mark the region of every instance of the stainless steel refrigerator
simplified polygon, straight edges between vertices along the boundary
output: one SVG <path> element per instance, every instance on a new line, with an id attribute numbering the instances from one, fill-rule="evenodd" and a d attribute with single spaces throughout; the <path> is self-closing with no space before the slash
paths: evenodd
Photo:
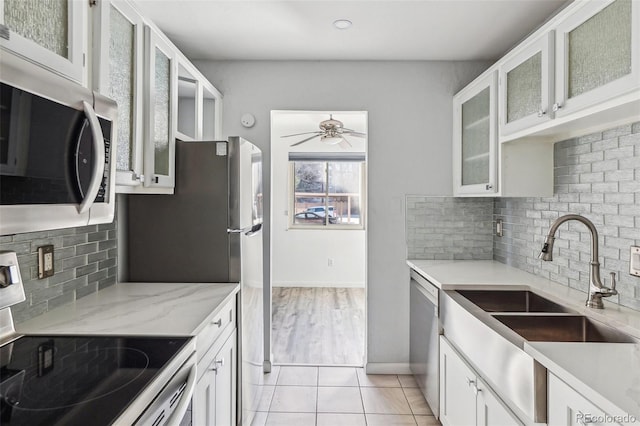
<path id="1" fill-rule="evenodd" d="M 176 181 L 174 195 L 138 195 L 129 197 L 126 224 L 128 228 L 128 282 L 171 282 L 216 283 L 239 282 L 241 286 L 239 307 L 241 370 L 240 377 L 241 401 L 243 424 L 250 422 L 257 408 L 263 383 L 263 276 L 262 223 L 263 215 L 261 151 L 253 144 L 238 137 L 230 137 L 228 141 L 198 142 L 176 142 Z"/>

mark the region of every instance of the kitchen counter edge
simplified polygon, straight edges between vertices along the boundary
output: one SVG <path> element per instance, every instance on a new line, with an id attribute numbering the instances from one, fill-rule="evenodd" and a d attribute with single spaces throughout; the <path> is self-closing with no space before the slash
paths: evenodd
<path id="1" fill-rule="evenodd" d="M 79 335 L 84 334 L 109 335 L 182 336 L 195 336 L 239 291 L 241 285 L 234 283 L 120 283 L 61 306 L 27 321 L 16 325 L 16 331 L 21 334 Z"/>

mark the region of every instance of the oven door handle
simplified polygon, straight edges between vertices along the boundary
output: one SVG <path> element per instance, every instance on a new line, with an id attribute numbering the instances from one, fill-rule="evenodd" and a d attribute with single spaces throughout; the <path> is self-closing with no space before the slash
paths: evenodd
<path id="1" fill-rule="evenodd" d="M 176 407 L 171 416 L 167 421 L 166 426 L 178 426 L 185 414 L 195 389 L 197 372 L 195 364 L 188 363 L 181 368 L 182 369 L 191 368 L 187 379 L 186 386 L 181 396 L 181 399 L 179 403 Z"/>
<path id="2" fill-rule="evenodd" d="M 77 208 L 79 215 L 89 210 L 93 204 L 97 195 L 101 185 L 105 167 L 105 146 L 103 134 L 96 114 L 92 106 L 87 102 L 83 100 L 83 109 L 91 130 L 92 136 L 92 142 L 94 153 L 95 152 L 91 178 L 87 192 L 84 198 Z"/>

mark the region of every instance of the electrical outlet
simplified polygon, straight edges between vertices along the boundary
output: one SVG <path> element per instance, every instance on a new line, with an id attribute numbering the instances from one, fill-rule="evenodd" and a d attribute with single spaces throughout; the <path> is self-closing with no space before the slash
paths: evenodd
<path id="1" fill-rule="evenodd" d="M 630 253 L 630 268 L 629 272 L 631 275 L 640 277 L 640 247 L 636 246 L 631 246 Z"/>
<path id="2" fill-rule="evenodd" d="M 48 245 L 42 246 L 37 248 L 38 254 L 38 278 L 41 279 L 49 277 L 54 275 L 54 245 Z"/>
<path id="3" fill-rule="evenodd" d="M 495 235 L 499 237 L 503 237 L 503 223 L 502 219 L 496 219 L 495 226 Z"/>

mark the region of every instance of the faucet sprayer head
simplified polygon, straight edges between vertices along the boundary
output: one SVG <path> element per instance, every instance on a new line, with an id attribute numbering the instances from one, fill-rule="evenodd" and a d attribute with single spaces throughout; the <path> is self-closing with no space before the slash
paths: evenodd
<path id="1" fill-rule="evenodd" d="M 553 246 L 555 238 L 552 236 L 548 235 L 545 240 L 544 244 L 538 257 L 540 259 L 544 261 L 552 261 L 553 259 L 552 253 L 553 249 Z"/>

